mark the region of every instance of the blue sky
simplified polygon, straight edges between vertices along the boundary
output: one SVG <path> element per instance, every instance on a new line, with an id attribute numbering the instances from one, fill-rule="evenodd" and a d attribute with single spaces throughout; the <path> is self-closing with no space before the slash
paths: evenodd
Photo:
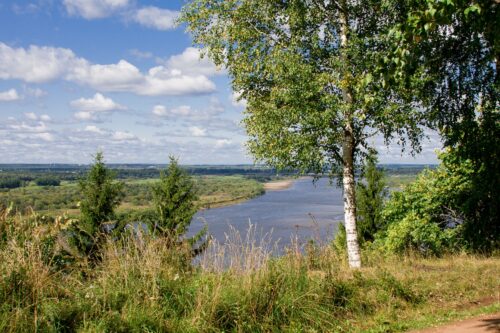
<path id="1" fill-rule="evenodd" d="M 217 68 L 207 59 L 199 60 L 199 50 L 192 47 L 191 39 L 183 27 L 175 26 L 175 19 L 184 1 L 84 0 L 32 0 L 28 1 L 1 1 L 0 9 L 0 163 L 88 163 L 96 150 L 102 150 L 108 162 L 139 163 L 165 163 L 170 153 L 178 156 L 182 164 L 236 164 L 253 162 L 244 147 L 245 133 L 240 124 L 245 103 L 236 101 L 225 72 Z M 377 138 L 373 144 L 379 147 L 382 163 L 436 163 L 434 151 L 440 145 L 436 135 L 430 135 L 430 139 L 423 142 L 423 152 L 415 158 L 401 152 L 397 146 L 383 147 Z"/>

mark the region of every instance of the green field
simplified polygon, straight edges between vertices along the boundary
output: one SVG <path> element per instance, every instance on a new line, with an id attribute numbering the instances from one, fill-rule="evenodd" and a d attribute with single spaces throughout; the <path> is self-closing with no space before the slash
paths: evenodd
<path id="1" fill-rule="evenodd" d="M 77 181 L 63 181 L 60 186 L 37 186 L 31 181 L 23 187 L 12 189 L 1 189 L 0 194 L 0 206 L 7 206 L 12 202 L 16 209 L 23 212 L 32 208 L 39 213 L 48 214 L 59 214 L 65 212 L 72 214 L 77 214 L 80 197 Z M 199 197 L 198 204 L 200 208 L 221 206 L 248 199 L 262 194 L 264 190 L 261 182 L 241 176 L 194 176 L 196 190 Z M 125 197 L 119 208 L 119 212 L 144 209 L 150 206 L 152 199 L 151 186 L 159 179 L 124 179 Z"/>
<path id="2" fill-rule="evenodd" d="M 81 200 L 77 180 L 83 176 L 82 170 L 69 172 L 70 171 L 61 172 L 17 169 L 13 171 L 0 173 L 1 177 L 16 177 L 23 180 L 23 186 L 11 189 L 0 189 L 0 206 L 6 207 L 12 202 L 16 210 L 25 212 L 31 209 L 43 214 L 55 215 L 65 213 L 73 215 L 78 214 L 78 202 Z M 198 204 L 200 208 L 211 208 L 231 204 L 252 198 L 264 193 L 263 182 L 273 179 L 279 179 L 279 176 L 272 175 L 272 172 L 255 174 L 246 174 L 246 169 L 200 169 L 205 173 L 213 172 L 213 175 L 194 174 L 195 186 L 199 197 Z M 152 199 L 151 186 L 158 181 L 158 177 L 150 178 L 157 173 L 150 170 L 141 169 L 139 170 L 118 170 L 118 175 L 123 176 L 119 180 L 125 184 L 125 196 L 118 211 L 122 213 L 130 211 L 147 209 L 151 204 Z M 405 168 L 398 169 L 394 167 L 388 169 L 386 180 L 390 190 L 399 190 L 405 185 L 415 180 L 417 174 L 422 168 L 409 169 Z M 38 186 L 34 183 L 36 178 L 44 175 L 48 175 L 61 180 L 61 186 Z"/>

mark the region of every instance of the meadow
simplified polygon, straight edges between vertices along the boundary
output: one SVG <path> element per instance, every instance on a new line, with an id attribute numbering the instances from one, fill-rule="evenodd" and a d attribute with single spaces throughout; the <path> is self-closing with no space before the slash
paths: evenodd
<path id="1" fill-rule="evenodd" d="M 82 178 L 86 171 L 86 166 L 64 165 L 58 168 L 38 165 L 5 165 L 0 168 L 0 180 L 14 180 L 19 183 L 19 187 L 11 188 L 0 188 L 0 207 L 6 207 L 13 203 L 15 209 L 24 213 L 32 209 L 40 213 L 54 216 L 65 213 L 75 216 L 79 213 L 78 204 L 81 198 L 77 181 Z M 264 193 L 264 182 L 294 177 L 294 172 L 278 174 L 275 170 L 258 167 L 242 166 L 185 166 L 186 170 L 193 175 L 197 194 L 199 198 L 197 204 L 201 209 L 218 207 L 232 204 L 253 198 Z M 149 208 L 152 200 L 151 186 L 159 180 L 159 169 L 136 165 L 128 166 L 112 165 L 119 181 L 124 183 L 125 196 L 117 212 L 124 214 Z M 425 167 L 419 166 L 388 165 L 383 167 L 386 171 L 388 187 L 392 190 L 397 190 L 414 180 L 416 176 Z M 53 179 L 59 182 L 60 186 L 41 186 L 36 183 L 41 179 Z"/>
<path id="2" fill-rule="evenodd" d="M 14 216 L 4 210 L 0 216 L 0 231 L 3 237 L 0 246 L 0 331 L 7 332 L 279 332 L 399 332 L 478 314 L 500 311 L 498 287 L 499 258 L 457 254 L 434 258 L 424 258 L 418 255 L 386 256 L 368 250 L 363 252 L 364 267 L 359 270 L 349 270 L 344 253 L 327 244 L 309 246 L 303 251 L 292 246 L 284 257 L 274 258 L 267 245 L 256 238 L 233 234 L 225 246 L 215 244 L 192 266 L 187 251 L 168 248 L 164 238 L 134 238 L 106 242 L 102 261 L 97 264 L 82 260 L 61 267 L 61 257 L 53 255 L 53 249 L 61 245 L 53 236 L 71 222 L 61 217 L 51 224 L 39 215 Z"/>
<path id="3" fill-rule="evenodd" d="M 11 189 L 0 189 L 0 206 L 7 207 L 11 202 L 17 210 L 24 212 L 31 208 L 40 213 L 52 215 L 61 214 L 65 212 L 71 215 L 78 215 L 78 205 L 80 194 L 77 181 L 69 180 L 61 182 L 61 186 L 38 186 L 32 180 L 22 187 Z M 225 176 L 208 175 L 193 177 L 199 199 L 197 205 L 202 208 L 216 207 L 233 203 L 260 195 L 264 192 L 263 184 L 255 179 L 247 178 L 241 175 Z M 118 209 L 119 214 L 137 210 L 143 210 L 150 206 L 152 199 L 151 187 L 158 179 L 154 178 L 144 179 L 133 179 L 129 178 L 121 180 L 124 184 L 125 196 L 122 204 Z"/>

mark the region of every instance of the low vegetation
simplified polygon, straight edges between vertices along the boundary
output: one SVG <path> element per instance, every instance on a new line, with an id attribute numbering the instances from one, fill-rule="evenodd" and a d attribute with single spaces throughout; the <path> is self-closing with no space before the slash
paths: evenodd
<path id="1" fill-rule="evenodd" d="M 211 196 L 220 193 L 247 193 L 237 181 L 251 181 L 240 177 L 205 177 L 192 179 L 173 159 L 159 180 L 139 180 L 150 199 L 145 207 L 127 212 L 117 209 L 126 196 L 126 183 L 115 179 L 115 174 L 104 165 L 102 155 L 98 154 L 86 177 L 79 184 L 79 215 L 53 217 L 33 211 L 22 216 L 11 206 L 0 211 L 0 332 L 234 332 L 397 332 L 425 326 L 440 321 L 500 310 L 498 290 L 500 263 L 494 241 L 490 246 L 474 247 L 465 241 L 468 220 L 464 217 L 451 226 L 446 211 L 461 209 L 460 200 L 469 189 L 465 170 L 451 168 L 445 163 L 435 170 L 423 172 L 415 182 L 388 196 L 384 172 L 376 167 L 376 157 L 371 155 L 358 183 L 358 194 L 363 267 L 356 270 L 349 268 L 343 232 L 330 244 L 319 244 L 312 241 L 304 246 L 294 244 L 277 257 L 266 238 L 257 239 L 251 228 L 247 237 L 232 231 L 223 245 L 211 240 L 204 229 L 193 238 L 185 238 L 185 232 L 200 203 L 200 180 L 212 180 Z M 478 254 L 478 250 L 490 249 L 488 257 Z"/>
<path id="2" fill-rule="evenodd" d="M 78 214 L 78 203 L 80 199 L 80 192 L 76 181 L 63 181 L 60 186 L 36 186 L 32 185 L 18 188 L 0 190 L 0 206 L 7 207 L 12 202 L 16 211 L 25 212 L 32 208 L 38 212 L 50 215 L 62 214 L 66 212 L 73 214 Z M 256 180 L 239 175 L 225 176 L 206 175 L 193 177 L 197 194 L 199 198 L 198 205 L 204 208 L 209 208 L 221 206 L 248 199 L 261 195 L 264 191 L 263 184 Z M 145 209 L 152 201 L 151 186 L 159 178 L 141 179 L 128 179 L 123 179 L 124 187 L 124 197 L 118 211 L 126 213 L 135 210 Z"/>
<path id="3" fill-rule="evenodd" d="M 38 215 L 20 216 L 2 210 L 0 221 L 0 332 L 206 332 L 235 331 L 258 332 L 276 331 L 291 332 L 395 332 L 428 324 L 441 317 L 454 318 L 467 315 L 475 302 L 490 306 L 479 311 L 498 311 L 498 272 L 500 265 L 499 259 L 460 255 L 446 256 L 440 259 L 426 259 L 419 256 L 383 257 L 374 252 L 364 251 L 365 268 L 355 271 L 350 270 L 343 255 L 327 245 L 311 247 L 306 252 L 291 247 L 285 256 L 275 259 L 264 247 L 235 241 L 238 237 L 229 238 L 229 247 L 216 246 L 202 255 L 196 265 L 191 266 L 189 251 L 182 247 L 172 249 L 164 238 L 124 238 L 119 241 L 107 239 L 104 243 L 101 261 L 93 265 L 87 261 L 73 261 L 70 265 L 60 254 L 66 245 L 57 235 L 75 222 L 61 217 L 51 221 Z"/>

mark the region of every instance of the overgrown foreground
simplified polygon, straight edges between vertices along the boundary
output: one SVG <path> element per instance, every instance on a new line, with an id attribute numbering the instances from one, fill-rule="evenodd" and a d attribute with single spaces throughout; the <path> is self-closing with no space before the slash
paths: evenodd
<path id="1" fill-rule="evenodd" d="M 349 270 L 342 254 L 335 252 L 330 246 L 316 247 L 309 245 L 303 252 L 293 248 L 283 257 L 272 259 L 268 244 L 257 240 L 251 232 L 248 238 L 233 234 L 225 248 L 214 244 L 193 266 L 188 258 L 188 251 L 167 249 L 164 239 L 131 238 L 106 242 L 102 261 L 95 264 L 63 256 L 65 243 L 60 235 L 70 222 L 62 218 L 49 222 L 38 216 L 10 217 L 4 214 L 0 221 L 0 332 L 212 332 L 227 331 L 254 332 L 336 332 L 366 331 L 381 332 L 400 331 L 429 324 L 437 318 L 461 316 L 477 301 L 491 305 L 478 311 L 498 311 L 500 307 L 498 291 L 500 264 L 499 257 L 486 258 L 456 255 L 437 259 L 426 259 L 419 257 L 382 257 L 373 252 L 364 254 L 365 267 L 357 271 Z"/>

